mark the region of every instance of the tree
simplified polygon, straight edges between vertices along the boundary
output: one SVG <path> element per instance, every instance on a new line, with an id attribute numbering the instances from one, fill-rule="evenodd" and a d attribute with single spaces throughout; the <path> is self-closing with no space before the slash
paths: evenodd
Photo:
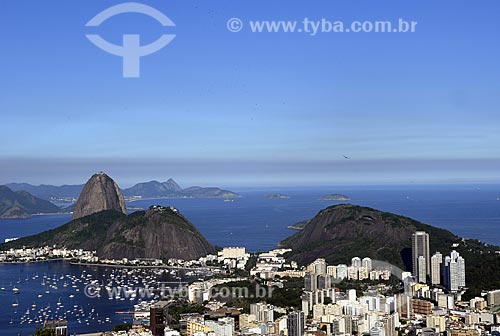
<path id="1" fill-rule="evenodd" d="M 36 332 L 35 332 L 34 336 L 55 336 L 55 329 L 51 329 L 43 328 L 43 329 L 37 326 L 36 328 Z"/>

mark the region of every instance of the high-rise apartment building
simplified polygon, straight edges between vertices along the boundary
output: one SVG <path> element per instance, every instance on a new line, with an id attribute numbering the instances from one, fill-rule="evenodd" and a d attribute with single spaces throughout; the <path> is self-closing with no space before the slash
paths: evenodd
<path id="1" fill-rule="evenodd" d="M 431 284 L 436 285 L 442 284 L 441 283 L 441 273 L 443 258 L 442 254 L 438 252 L 436 252 L 431 258 Z"/>
<path id="2" fill-rule="evenodd" d="M 337 278 L 337 267 L 332 265 L 333 266 L 327 266 L 327 275 L 329 275 L 333 277 L 333 278 Z"/>
<path id="3" fill-rule="evenodd" d="M 444 269 L 443 275 L 445 287 L 452 291 L 456 291 L 465 286 L 465 261 L 463 257 L 461 257 L 457 251 L 452 251 L 450 256 L 445 257 L 443 270 Z"/>
<path id="4" fill-rule="evenodd" d="M 305 317 L 304 312 L 300 311 L 296 311 L 289 314 L 287 318 L 287 322 L 288 336 L 303 336 L 304 332 L 304 327 L 305 323 L 304 318 Z"/>
<path id="5" fill-rule="evenodd" d="M 345 264 L 341 264 L 337 265 L 337 270 L 336 268 L 337 274 L 337 279 L 342 279 L 342 280 L 347 278 L 348 276 L 348 266 Z"/>
<path id="6" fill-rule="evenodd" d="M 257 321 L 262 322 L 273 322 L 274 320 L 274 307 L 265 303 L 259 302 L 261 303 L 250 304 L 250 314 L 255 316 Z"/>
<path id="7" fill-rule="evenodd" d="M 420 231 L 416 231 L 412 236 L 412 256 L 413 274 L 420 282 L 420 279 L 430 277 L 430 255 L 429 236 L 426 232 Z M 419 269 L 422 265 L 422 263 L 425 263 L 425 274 L 420 274 Z M 419 257 L 423 257 L 424 261 L 419 263 Z"/>
<path id="8" fill-rule="evenodd" d="M 366 257 L 362 259 L 362 267 L 367 269 L 368 273 L 369 272 L 373 269 L 373 265 L 372 260 L 371 258 Z"/>
<path id="9" fill-rule="evenodd" d="M 163 336 L 165 327 L 168 325 L 167 315 L 168 317 L 168 309 L 170 302 L 166 301 L 159 301 L 150 307 L 150 330 L 154 336 Z"/>
<path id="10" fill-rule="evenodd" d="M 327 273 L 327 264 L 324 258 L 319 258 L 309 265 L 309 268 L 311 272 L 317 275 L 326 275 Z"/>
<path id="11" fill-rule="evenodd" d="M 427 264 L 426 260 L 424 256 L 420 256 L 418 257 L 417 266 L 418 264 L 417 273 L 417 278 L 418 282 L 422 283 L 426 283 L 427 281 Z"/>

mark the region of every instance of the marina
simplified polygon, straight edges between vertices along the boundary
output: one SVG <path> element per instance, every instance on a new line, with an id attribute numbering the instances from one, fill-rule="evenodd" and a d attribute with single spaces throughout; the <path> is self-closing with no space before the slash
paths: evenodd
<path id="1" fill-rule="evenodd" d="M 116 325 L 132 322 L 134 318 L 147 322 L 144 313 L 149 312 L 149 305 L 159 299 L 163 289 L 167 285 L 173 288 L 184 284 L 185 272 L 181 270 L 161 269 L 133 269 L 76 265 L 63 261 L 55 261 L 41 263 L 0 265 L 0 277 L 2 281 L 0 289 L 0 300 L 9 304 L 0 305 L 0 324 L 3 332 L 19 333 L 26 335 L 34 332 L 37 325 L 42 326 L 45 320 L 64 319 L 68 321 L 68 326 L 72 332 L 93 332 L 109 330 Z M 187 270 L 192 275 L 197 274 Z"/>

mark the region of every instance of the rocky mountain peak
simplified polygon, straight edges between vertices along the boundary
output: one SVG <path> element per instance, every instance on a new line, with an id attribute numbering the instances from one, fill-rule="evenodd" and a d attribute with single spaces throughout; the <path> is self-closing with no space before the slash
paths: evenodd
<path id="1" fill-rule="evenodd" d="M 171 178 L 169 178 L 164 184 L 166 188 L 176 192 L 181 192 L 182 190 L 182 188 L 178 185 L 176 181 Z"/>
<path id="2" fill-rule="evenodd" d="M 105 210 L 115 210 L 126 214 L 126 207 L 124 198 L 120 189 L 113 179 L 103 172 L 99 172 L 91 177 L 85 185 L 76 203 L 73 213 L 73 219 L 77 219 L 83 217 Z"/>

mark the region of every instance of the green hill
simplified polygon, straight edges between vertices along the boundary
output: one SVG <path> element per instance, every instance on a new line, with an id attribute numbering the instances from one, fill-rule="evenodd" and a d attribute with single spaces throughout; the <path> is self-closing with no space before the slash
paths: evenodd
<path id="1" fill-rule="evenodd" d="M 424 231 L 429 234 L 431 253 L 438 251 L 446 255 L 455 249 L 466 259 L 466 281 L 470 289 L 468 294 L 479 294 L 481 289 L 500 289 L 500 278 L 491 275 L 500 273 L 500 247 L 485 244 L 476 240 L 461 238 L 446 230 L 427 225 L 410 218 L 365 207 L 343 204 L 326 208 L 320 212 L 306 224 L 304 228 L 280 243 L 281 246 L 292 248 L 290 258 L 304 264 L 321 257 L 326 259 L 330 264 L 349 263 L 352 257 L 368 257 L 378 260 L 385 261 L 404 269 L 411 270 L 411 236 L 416 231 Z"/>
<path id="2" fill-rule="evenodd" d="M 26 246 L 33 247 L 50 246 L 54 245 L 74 249 L 95 250 L 100 258 L 118 259 L 125 258 L 154 258 L 165 259 L 172 258 L 192 260 L 215 252 L 215 248 L 210 244 L 192 224 L 175 209 L 166 207 L 154 206 L 147 210 L 135 212 L 128 216 L 116 210 L 107 210 L 74 220 L 57 228 L 0 245 L 0 249 L 6 249 Z"/>

